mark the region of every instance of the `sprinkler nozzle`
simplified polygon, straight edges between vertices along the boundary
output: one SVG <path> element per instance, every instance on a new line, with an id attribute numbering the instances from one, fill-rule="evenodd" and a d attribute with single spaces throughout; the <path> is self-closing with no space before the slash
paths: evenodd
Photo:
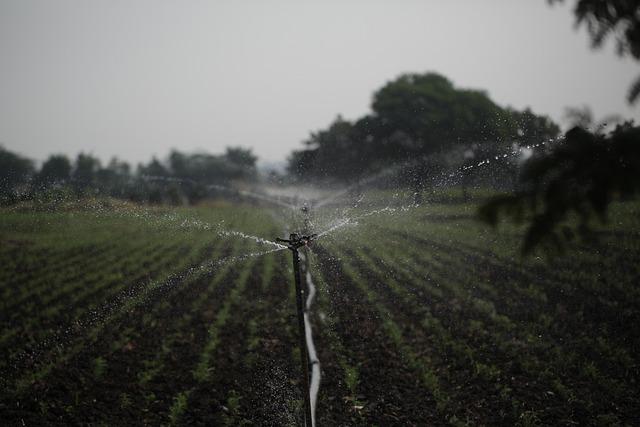
<path id="1" fill-rule="evenodd" d="M 310 242 L 314 240 L 318 237 L 316 233 L 309 235 L 300 235 L 297 233 L 291 233 L 288 239 L 275 238 L 277 242 L 286 243 L 289 249 L 296 250 L 303 246 L 307 246 Z"/>

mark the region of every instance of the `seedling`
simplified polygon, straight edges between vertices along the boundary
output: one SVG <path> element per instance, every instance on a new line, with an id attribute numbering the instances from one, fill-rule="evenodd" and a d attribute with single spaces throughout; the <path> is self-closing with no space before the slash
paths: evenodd
<path id="1" fill-rule="evenodd" d="M 306 329 L 304 319 L 304 310 L 301 280 L 299 249 L 307 245 L 317 237 L 317 234 L 305 235 L 300 235 L 297 233 L 291 233 L 289 239 L 283 239 L 277 238 L 276 241 L 286 244 L 288 248 L 292 251 L 293 257 L 294 277 L 296 293 L 296 299 L 299 334 L 299 342 L 302 370 L 302 382 L 304 398 L 305 413 L 305 426 L 312 426 L 312 420 L 310 398 L 310 394 L 309 361 L 305 339 L 306 335 Z"/>

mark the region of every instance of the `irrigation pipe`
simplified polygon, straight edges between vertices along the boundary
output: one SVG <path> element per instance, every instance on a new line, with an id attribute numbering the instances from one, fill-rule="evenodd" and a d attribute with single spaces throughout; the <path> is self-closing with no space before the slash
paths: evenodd
<path id="1" fill-rule="evenodd" d="M 309 391 L 310 397 L 312 427 L 316 426 L 315 417 L 317 402 L 317 397 L 320 385 L 321 374 L 320 363 L 315 347 L 313 336 L 312 327 L 310 319 L 310 312 L 311 306 L 315 297 L 316 288 L 313 282 L 309 267 L 309 260 L 308 255 L 300 254 L 304 262 L 303 264 L 308 292 L 304 312 L 304 319 L 306 330 L 306 345 L 308 353 L 308 360 L 311 367 L 311 379 Z"/>
<path id="2" fill-rule="evenodd" d="M 292 251 L 296 299 L 299 334 L 299 346 L 301 359 L 302 375 L 302 384 L 304 400 L 304 412 L 305 426 L 309 427 L 313 427 L 313 423 L 314 417 L 312 416 L 311 405 L 309 377 L 309 355 L 307 349 L 307 335 L 306 326 L 307 322 L 305 310 L 303 303 L 303 292 L 301 280 L 300 255 L 299 249 L 307 245 L 311 240 L 316 238 L 316 235 L 305 236 L 301 236 L 293 232 L 288 240 L 277 238 L 276 241 L 287 244 L 288 248 Z"/>

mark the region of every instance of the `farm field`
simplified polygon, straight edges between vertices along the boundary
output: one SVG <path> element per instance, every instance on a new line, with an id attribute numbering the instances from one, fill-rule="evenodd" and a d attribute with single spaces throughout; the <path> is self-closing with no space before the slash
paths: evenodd
<path id="1" fill-rule="evenodd" d="M 599 239 L 560 256 L 519 257 L 522 229 L 505 224 L 495 230 L 475 221 L 476 204 L 440 199 L 417 206 L 385 205 L 312 211 L 310 223 L 322 236 L 305 251 L 317 292 L 311 313 L 314 338 L 322 373 L 316 413 L 317 425 L 637 425 L 640 421 L 640 223 L 635 202 L 614 204 L 608 226 L 598 230 Z M 39 211 L 33 208 L 0 210 L 0 417 L 4 425 L 82 424 L 111 425 L 301 425 L 302 402 L 294 289 L 290 252 L 263 240 L 284 236 L 290 223 L 303 224 L 298 213 L 240 204 L 216 203 L 193 208 L 145 207 L 106 201 Z"/>

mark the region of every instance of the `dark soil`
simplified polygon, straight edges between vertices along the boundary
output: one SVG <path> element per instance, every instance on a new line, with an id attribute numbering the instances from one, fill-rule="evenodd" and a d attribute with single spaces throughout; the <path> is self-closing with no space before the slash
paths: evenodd
<path id="1" fill-rule="evenodd" d="M 332 307 L 337 315 L 336 333 L 340 336 L 352 364 L 358 367 L 359 374 L 358 393 L 361 420 L 358 425 L 435 425 L 446 424 L 447 420 L 437 411 L 435 400 L 428 390 L 423 387 L 416 372 L 409 368 L 403 355 L 386 333 L 378 314 L 366 302 L 366 298 L 343 272 L 340 261 L 330 255 L 321 246 L 316 246 L 314 250 L 318 253 L 323 275 L 329 287 L 333 288 L 329 292 Z"/>

